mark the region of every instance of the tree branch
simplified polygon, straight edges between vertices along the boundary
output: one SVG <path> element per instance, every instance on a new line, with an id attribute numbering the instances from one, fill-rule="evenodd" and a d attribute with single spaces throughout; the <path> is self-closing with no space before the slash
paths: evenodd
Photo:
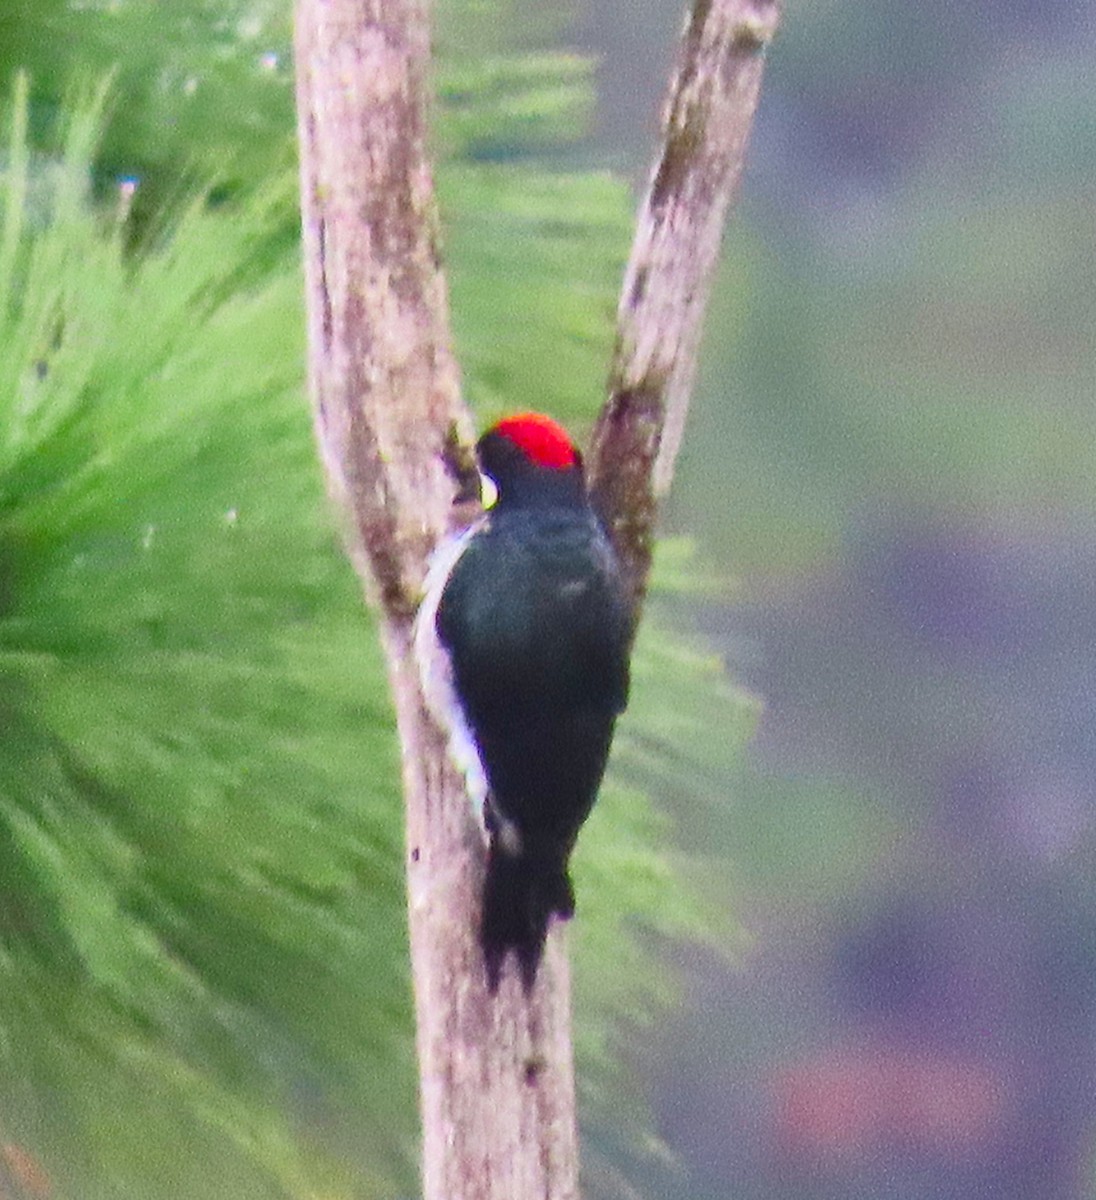
<path id="1" fill-rule="evenodd" d="M 446 739 L 425 711 L 410 649 L 411 627 L 429 551 L 448 526 L 454 490 L 445 465 L 452 460 L 454 429 L 467 441 L 471 423 L 460 401 L 456 368 L 451 354 L 446 292 L 439 264 L 432 178 L 425 147 L 425 84 L 429 38 L 425 4 L 412 0 L 297 0 L 296 45 L 310 384 L 317 434 L 330 489 L 347 519 L 349 552 L 378 610 L 401 740 L 407 820 L 407 877 L 423 1132 L 423 1200 L 572 1200 L 577 1194 L 577 1159 L 567 963 L 558 934 L 553 936 L 531 997 L 526 997 L 514 971 L 505 975 L 497 997 L 489 995 L 477 934 L 484 859 L 483 836 L 447 754 Z"/>
<path id="2" fill-rule="evenodd" d="M 695 0 L 683 36 L 663 117 L 663 141 L 640 212 L 617 315 L 617 343 L 609 379 L 609 396 L 596 425 L 589 456 L 591 488 L 630 577 L 638 615 L 649 574 L 658 497 L 668 491 L 684 427 L 706 307 L 727 212 L 743 167 L 748 138 L 758 99 L 766 49 L 775 34 L 779 13 L 775 0 Z"/>
<path id="3" fill-rule="evenodd" d="M 429 37 L 426 0 L 295 0 L 296 50 L 310 384 L 317 436 L 331 492 L 346 519 L 348 550 L 379 616 L 400 733 L 407 818 L 407 876 L 423 1131 L 423 1200 L 575 1200 L 577 1163 L 567 963 L 560 930 L 553 931 L 531 996 L 525 996 L 515 970 L 506 972 L 497 997 L 489 994 L 477 935 L 484 857 L 483 836 L 447 755 L 445 737 L 426 714 L 410 651 L 411 625 L 429 552 L 451 520 L 453 487 L 447 471 L 455 441 L 467 445 L 471 432 L 450 347 L 446 289 L 439 264 L 432 176 L 426 154 L 426 89 Z M 682 49 L 667 119 L 666 145 L 645 206 L 620 311 L 620 342 L 591 460 L 595 485 L 640 595 L 646 578 L 656 490 L 650 477 L 660 447 L 659 478 L 668 481 L 692 374 L 700 321 L 720 228 L 742 157 L 760 75 L 760 50 L 771 36 L 775 13 L 769 0 L 697 0 Z"/>
<path id="4" fill-rule="evenodd" d="M 318 439 L 330 486 L 342 512 L 351 518 L 350 545 L 361 576 L 376 588 L 383 613 L 412 618 L 427 554 L 446 526 L 450 496 L 438 442 L 453 422 L 471 429 L 460 403 L 457 371 L 451 354 L 445 283 L 439 267 L 432 177 L 425 154 L 426 123 L 423 105 L 429 32 L 423 7 L 412 0 L 356 2 L 298 3 L 296 48 L 305 272 L 309 304 L 310 382 Z"/>

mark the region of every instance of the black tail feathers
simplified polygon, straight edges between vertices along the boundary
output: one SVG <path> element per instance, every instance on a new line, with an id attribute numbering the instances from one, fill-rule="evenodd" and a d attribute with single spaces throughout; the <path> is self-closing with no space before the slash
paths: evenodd
<path id="1" fill-rule="evenodd" d="M 543 952 L 549 920 L 554 915 L 567 920 L 574 914 L 574 895 L 564 859 L 557 855 L 507 854 L 493 838 L 489 852 L 484 886 L 481 940 L 489 988 L 493 993 L 497 990 L 507 952 L 512 949 L 517 957 L 526 994 L 531 991 Z"/>

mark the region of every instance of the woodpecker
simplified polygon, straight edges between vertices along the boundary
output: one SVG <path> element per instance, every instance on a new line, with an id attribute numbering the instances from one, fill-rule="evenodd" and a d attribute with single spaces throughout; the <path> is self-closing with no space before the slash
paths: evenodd
<path id="1" fill-rule="evenodd" d="M 615 722 L 628 701 L 631 608 L 621 568 L 587 493 L 581 455 L 561 425 L 540 414 L 524 413 L 502 419 L 483 435 L 476 445 L 477 464 L 498 495 L 493 505 L 463 533 L 441 545 L 433 558 L 416 624 L 415 649 L 428 705 L 450 734 L 450 753 L 467 778 L 469 793 L 482 811 L 488 846 L 480 936 L 489 988 L 496 991 L 508 952 L 515 952 L 526 992 L 533 986 L 551 917 L 569 919 L 575 911 L 568 864 L 579 830 L 594 804 L 608 758 Z"/>

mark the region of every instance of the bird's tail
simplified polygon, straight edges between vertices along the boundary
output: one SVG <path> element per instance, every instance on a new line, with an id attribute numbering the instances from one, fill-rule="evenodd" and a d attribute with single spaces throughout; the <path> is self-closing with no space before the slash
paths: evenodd
<path id="1" fill-rule="evenodd" d="M 516 855 L 509 854 L 492 838 L 487 861 L 484 889 L 481 939 L 489 987 L 492 992 L 497 990 L 506 954 L 512 949 L 517 956 L 525 992 L 531 991 L 543 952 L 549 921 L 553 915 L 568 920 L 574 913 L 574 896 L 564 857 L 559 852 L 545 853 L 527 852 Z"/>

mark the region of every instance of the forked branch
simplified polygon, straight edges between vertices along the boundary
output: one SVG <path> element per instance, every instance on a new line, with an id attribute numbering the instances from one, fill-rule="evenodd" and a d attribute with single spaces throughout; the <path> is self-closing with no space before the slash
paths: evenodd
<path id="1" fill-rule="evenodd" d="M 448 469 L 455 432 L 467 444 L 471 429 L 451 352 L 446 292 L 436 242 L 437 222 L 426 136 L 429 31 L 426 0 L 297 0 L 295 18 L 310 387 L 317 435 L 329 485 L 346 522 L 349 552 L 378 613 L 399 725 L 407 819 L 407 878 L 423 1133 L 423 1200 L 573 1200 L 578 1191 L 567 962 L 559 933 L 553 934 L 532 995 L 525 996 L 515 972 L 490 996 L 476 939 L 484 844 L 445 748 L 445 738 L 426 713 L 409 651 L 411 623 L 429 551 L 450 521 L 454 491 Z M 742 159 L 760 82 L 761 54 L 777 20 L 771 0 L 694 0 L 667 113 L 666 139 L 643 212 L 621 303 L 611 390 L 590 455 L 593 482 L 640 597 L 645 586 L 658 482 L 667 483 L 680 433 L 719 234 Z"/>

